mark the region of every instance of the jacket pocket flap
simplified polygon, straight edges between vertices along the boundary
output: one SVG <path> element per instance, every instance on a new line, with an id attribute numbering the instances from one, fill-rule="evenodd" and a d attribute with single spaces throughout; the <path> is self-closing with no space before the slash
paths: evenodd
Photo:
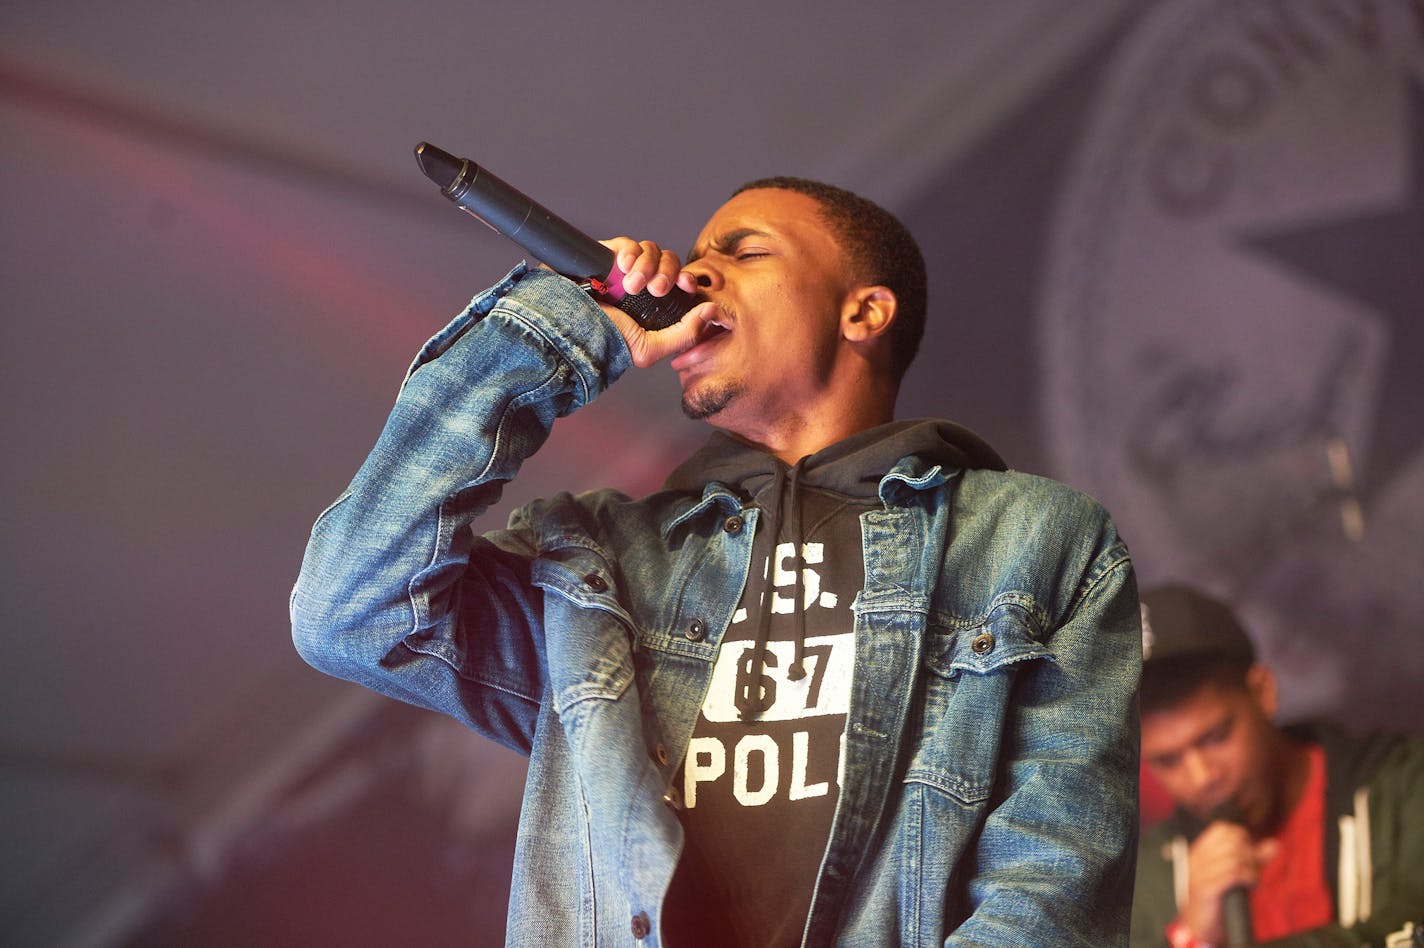
<path id="1" fill-rule="evenodd" d="M 618 600 L 614 576 L 606 561 L 595 552 L 581 548 L 567 548 L 542 553 L 533 560 L 530 567 L 530 577 L 533 585 L 585 607 L 604 609 L 622 614 L 623 610 Z"/>
<path id="2" fill-rule="evenodd" d="M 962 672 L 987 674 L 1006 666 L 1034 659 L 1053 659 L 1053 652 L 1042 643 L 1027 613 L 1020 607 L 1012 605 L 999 605 L 979 624 L 953 628 L 932 627 L 929 640 L 926 644 L 926 665 L 931 672 L 946 677 L 954 677 Z"/>

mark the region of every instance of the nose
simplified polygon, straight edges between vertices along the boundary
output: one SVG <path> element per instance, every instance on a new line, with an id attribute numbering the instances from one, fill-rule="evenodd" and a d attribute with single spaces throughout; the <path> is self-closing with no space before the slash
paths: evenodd
<path id="1" fill-rule="evenodd" d="M 699 290 L 714 290 L 719 289 L 724 285 L 720 270 L 707 258 L 703 257 L 686 265 L 683 269 L 693 275 Z"/>
<path id="2" fill-rule="evenodd" d="M 1215 781 L 1215 772 L 1204 754 L 1197 750 L 1190 750 L 1183 755 L 1182 762 L 1182 772 L 1192 791 L 1199 792 L 1209 787 Z"/>

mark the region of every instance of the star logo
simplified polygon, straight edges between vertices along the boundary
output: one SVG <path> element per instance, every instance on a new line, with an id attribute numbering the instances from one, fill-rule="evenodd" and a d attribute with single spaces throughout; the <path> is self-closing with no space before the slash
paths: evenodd
<path id="1" fill-rule="evenodd" d="M 1424 366 L 1424 87 L 1416 79 L 1408 82 L 1409 173 L 1404 197 L 1399 203 L 1249 236 L 1246 244 L 1327 291 L 1345 294 L 1388 323 L 1389 337 L 1385 368 L 1378 389 L 1359 490 L 1367 509 L 1375 495 L 1419 450 L 1424 428 L 1414 403 L 1420 369 Z"/>

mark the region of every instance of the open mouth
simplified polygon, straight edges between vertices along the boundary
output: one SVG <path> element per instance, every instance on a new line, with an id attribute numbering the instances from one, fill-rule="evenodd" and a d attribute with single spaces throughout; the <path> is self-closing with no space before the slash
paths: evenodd
<path id="1" fill-rule="evenodd" d="M 729 333 L 729 329 L 717 323 L 713 322 L 705 324 L 698 336 L 698 344 L 702 343 Z"/>
<path id="2" fill-rule="evenodd" d="M 699 344 L 731 332 L 730 322 L 719 309 L 714 318 L 704 322 L 698 337 Z"/>

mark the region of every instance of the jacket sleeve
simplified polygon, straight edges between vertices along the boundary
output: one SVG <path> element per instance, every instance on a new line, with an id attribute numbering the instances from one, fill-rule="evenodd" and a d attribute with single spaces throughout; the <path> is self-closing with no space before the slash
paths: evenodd
<path id="1" fill-rule="evenodd" d="M 945 941 L 946 946 L 1025 943 L 1093 948 L 1127 942 L 1137 844 L 1139 738 L 1136 693 L 1141 667 L 1140 612 L 1131 560 L 1110 524 L 1104 521 L 1090 564 L 1077 583 L 1070 608 L 1046 638 L 1053 660 L 1037 663 L 1016 682 L 1000 758 L 1004 776 L 965 869 L 973 913 Z"/>
<path id="2" fill-rule="evenodd" d="M 500 497 L 502 487 L 545 440 L 554 421 L 588 403 L 627 369 L 631 359 L 621 336 L 598 307 L 570 281 L 546 271 L 521 267 L 483 294 L 420 351 L 410 369 L 378 441 L 344 493 L 316 519 L 290 602 L 294 644 L 304 660 L 323 671 L 407 702 L 448 714 L 502 743 L 527 754 L 546 678 L 540 598 L 528 580 L 533 542 L 525 532 L 503 531 L 476 537 L 468 524 Z"/>

